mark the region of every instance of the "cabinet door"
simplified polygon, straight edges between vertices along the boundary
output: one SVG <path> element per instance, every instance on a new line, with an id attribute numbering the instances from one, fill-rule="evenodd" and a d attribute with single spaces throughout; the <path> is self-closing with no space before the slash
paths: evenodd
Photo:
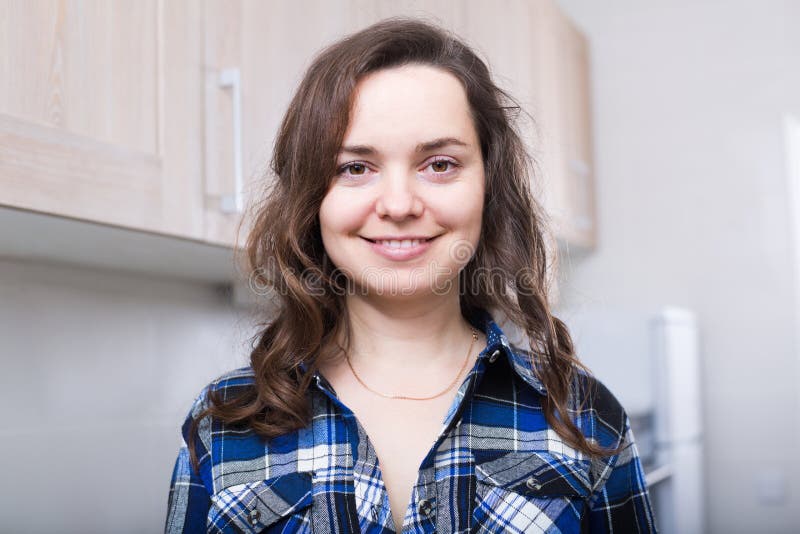
<path id="1" fill-rule="evenodd" d="M 594 248 L 596 240 L 595 196 L 592 152 L 589 53 L 587 40 L 552 0 L 541 0 L 535 3 L 534 20 L 537 38 L 536 73 L 534 88 L 541 126 L 542 169 L 547 185 L 544 196 L 546 206 L 553 219 L 557 235 L 562 244 L 577 246 L 586 250 Z"/>
<path id="2" fill-rule="evenodd" d="M 191 1 L 122 0 L 118 1 L 60 2 L 43 0 L 0 2 L 0 32 L 7 46 L 0 54 L 0 205 L 187 237 L 202 237 L 200 102 L 202 91 L 199 67 L 200 31 L 198 12 Z"/>
<path id="3" fill-rule="evenodd" d="M 396 16 L 408 16 L 421 19 L 444 27 L 452 31 L 460 28 L 463 23 L 463 16 L 464 8 L 462 0 L 348 0 L 346 4 L 350 12 L 347 20 L 348 26 L 348 31 L 356 31 L 385 18 Z"/>
<path id="4" fill-rule="evenodd" d="M 517 118 L 519 131 L 528 149 L 535 155 L 535 122 L 530 119 L 529 112 L 535 118 L 533 80 L 535 62 L 535 37 L 532 13 L 534 3 L 529 0 L 502 0 L 494 2 L 485 2 L 481 0 L 468 0 L 463 3 L 465 14 L 460 33 L 484 60 L 488 65 L 493 79 L 496 84 L 515 98 L 522 108 Z"/>
<path id="5" fill-rule="evenodd" d="M 593 248 L 596 244 L 596 221 L 591 109 L 590 59 L 588 43 L 585 37 L 563 13 L 560 15 L 559 40 L 562 44 L 563 58 L 561 77 L 564 96 L 562 115 L 565 127 L 564 161 L 568 202 L 567 215 L 569 222 L 566 226 L 570 232 L 564 236 L 571 242 L 588 249 Z"/>
<path id="6" fill-rule="evenodd" d="M 289 0 L 266 1 L 252 0 L 206 0 L 204 4 L 206 32 L 205 37 L 206 105 L 206 200 L 205 205 L 206 237 L 209 241 L 228 246 L 243 244 L 251 225 L 247 212 L 259 199 L 264 187 L 271 178 L 268 168 L 277 131 L 293 95 L 314 55 L 326 45 L 344 36 L 347 26 L 348 4 L 323 0 L 305 0 L 301 2 Z M 226 76 L 238 79 L 238 84 L 219 83 Z M 232 199 L 240 195 L 239 212 Z"/>

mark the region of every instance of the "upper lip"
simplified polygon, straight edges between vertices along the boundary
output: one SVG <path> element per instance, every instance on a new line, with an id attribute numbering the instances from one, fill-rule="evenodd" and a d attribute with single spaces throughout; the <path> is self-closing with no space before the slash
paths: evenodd
<path id="1" fill-rule="evenodd" d="M 361 236 L 371 241 L 392 241 L 415 240 L 425 240 L 432 239 L 437 236 L 410 235 L 409 235 L 405 235 L 401 236 L 377 236 L 371 237 Z"/>

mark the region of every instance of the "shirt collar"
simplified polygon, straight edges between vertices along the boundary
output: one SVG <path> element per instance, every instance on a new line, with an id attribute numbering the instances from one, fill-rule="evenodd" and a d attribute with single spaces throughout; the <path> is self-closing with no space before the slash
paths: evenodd
<path id="1" fill-rule="evenodd" d="M 512 369 L 527 383 L 542 395 L 547 395 L 545 386 L 535 375 L 530 354 L 511 344 L 506 335 L 488 311 L 480 309 L 478 319 L 481 327 L 487 339 L 487 347 L 479 354 L 478 359 L 486 359 L 489 365 L 495 361 L 491 356 L 497 351 L 505 355 Z M 304 374 L 308 368 L 306 362 L 300 362 L 299 367 Z"/>
<path id="2" fill-rule="evenodd" d="M 487 347 L 480 353 L 479 358 L 486 358 L 489 365 L 493 362 L 492 355 L 498 350 L 505 355 L 512 369 L 527 383 L 542 395 L 547 395 L 545 386 L 536 376 L 530 354 L 522 349 L 510 343 L 505 333 L 487 310 L 479 310 L 479 320 L 487 339 Z"/>

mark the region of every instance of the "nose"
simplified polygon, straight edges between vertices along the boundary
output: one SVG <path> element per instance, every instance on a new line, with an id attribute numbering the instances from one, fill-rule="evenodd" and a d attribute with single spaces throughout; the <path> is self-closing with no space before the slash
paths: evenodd
<path id="1" fill-rule="evenodd" d="M 376 213 L 382 218 L 389 218 L 400 221 L 410 216 L 421 216 L 423 209 L 423 203 L 416 190 L 416 179 L 414 175 L 400 171 L 391 172 L 387 170 L 382 177 L 381 184 L 375 206 Z"/>

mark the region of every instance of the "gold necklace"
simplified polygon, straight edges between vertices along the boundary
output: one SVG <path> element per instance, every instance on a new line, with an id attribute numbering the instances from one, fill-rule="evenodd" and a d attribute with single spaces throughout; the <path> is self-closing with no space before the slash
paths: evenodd
<path id="1" fill-rule="evenodd" d="M 372 389 L 358 376 L 350 361 L 349 355 L 345 353 L 347 363 L 356 379 L 368 390 L 385 398 L 396 399 L 419 400 L 427 400 L 439 397 L 451 389 L 463 372 L 469 359 L 474 343 L 478 338 L 478 333 L 472 328 L 472 340 L 461 368 L 458 374 L 450 384 L 444 390 L 437 394 L 426 397 L 415 397 L 399 395 L 387 395 Z"/>

